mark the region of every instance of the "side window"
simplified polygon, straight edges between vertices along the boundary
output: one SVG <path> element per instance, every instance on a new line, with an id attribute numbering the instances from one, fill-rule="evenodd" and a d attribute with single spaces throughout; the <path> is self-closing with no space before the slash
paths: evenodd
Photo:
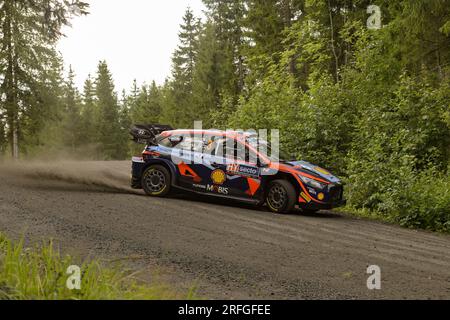
<path id="1" fill-rule="evenodd" d="M 164 147 L 171 148 L 175 147 L 177 144 L 178 143 L 173 143 L 170 139 L 170 137 L 168 137 L 161 139 L 158 143 L 159 145 Z"/>
<path id="2" fill-rule="evenodd" d="M 241 161 L 245 162 L 256 163 L 256 155 L 249 151 L 249 149 L 243 144 L 239 142 L 234 139 L 226 138 L 228 139 L 222 138 L 217 142 L 217 146 L 215 155 L 219 157 L 227 158 L 231 159 L 235 161 Z"/>
<path id="3" fill-rule="evenodd" d="M 227 158 L 227 157 L 235 159 L 234 158 L 236 153 L 235 152 L 235 147 L 236 143 L 234 139 L 220 137 L 219 141 L 218 139 L 217 141 L 215 151 L 215 156 L 220 157 Z"/>
<path id="4" fill-rule="evenodd" d="M 214 155 L 216 152 L 217 147 L 220 143 L 220 139 L 221 141 L 222 137 L 220 137 L 212 135 L 205 135 L 203 138 L 203 148 L 202 152 L 205 154 Z"/>
<path id="5" fill-rule="evenodd" d="M 203 145 L 203 141 L 201 137 L 199 136 L 194 136 L 187 134 L 188 135 L 183 135 L 183 139 L 182 140 L 175 148 L 179 149 L 186 151 L 197 152 L 202 152 Z"/>
<path id="6" fill-rule="evenodd" d="M 258 163 L 258 156 L 256 152 L 252 150 L 249 149 L 246 145 L 241 142 L 237 142 L 236 154 L 236 158 L 237 160 L 242 161 L 255 165 Z"/>

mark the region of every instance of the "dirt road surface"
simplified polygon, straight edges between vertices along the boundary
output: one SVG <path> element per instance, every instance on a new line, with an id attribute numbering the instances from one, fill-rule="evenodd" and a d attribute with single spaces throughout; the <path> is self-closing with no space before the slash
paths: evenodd
<path id="1" fill-rule="evenodd" d="M 437 298 L 450 300 L 450 237 L 421 231 L 414 231 L 373 221 L 363 220 L 332 212 L 325 212 L 315 215 L 277 215 L 236 204 L 227 204 L 194 196 L 176 196 L 170 199 L 149 198 L 128 188 L 130 162 L 42 162 L 16 165 L 0 163 L 0 231 L 15 239 L 23 235 L 30 243 L 53 237 L 63 251 L 83 257 L 100 257 L 107 260 L 124 258 L 132 267 L 149 274 L 157 270 L 164 279 L 178 288 L 184 289 L 195 283 L 201 296 L 214 299 L 370 299 L 374 298 L 419 299 Z M 367 267 L 374 264 L 381 268 L 381 290 L 367 290 Z"/>

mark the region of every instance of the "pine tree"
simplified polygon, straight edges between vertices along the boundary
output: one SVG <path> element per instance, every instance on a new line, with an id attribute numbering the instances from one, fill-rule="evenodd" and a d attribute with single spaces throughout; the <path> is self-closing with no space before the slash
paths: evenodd
<path id="1" fill-rule="evenodd" d="M 42 150 L 61 147 L 62 142 L 60 129 L 64 113 L 65 82 L 63 74 L 64 69 L 62 59 L 56 55 L 48 61 L 49 66 L 42 75 L 40 80 L 34 82 L 34 91 L 36 95 L 25 97 L 28 105 L 21 114 L 20 121 L 21 128 L 20 130 L 19 141 L 21 144 L 21 155 L 32 155 L 41 152 Z"/>
<path id="2" fill-rule="evenodd" d="M 223 54 L 224 71 L 228 80 L 223 89 L 228 94 L 236 97 L 240 94 L 244 87 L 244 82 L 247 72 L 247 68 L 244 54 L 245 34 L 244 30 L 245 26 L 244 24 L 247 11 L 245 1 L 239 0 L 222 1 L 220 0 L 203 0 L 207 8 L 209 9 L 208 14 L 209 21 L 214 24 L 214 30 L 216 38 L 218 42 L 218 48 Z"/>
<path id="3" fill-rule="evenodd" d="M 137 81 L 138 80 L 134 79 L 130 94 L 128 97 L 127 95 L 128 103 L 131 107 L 132 106 L 138 98 L 139 92 L 139 88 L 137 84 Z"/>
<path id="4" fill-rule="evenodd" d="M 19 154 L 19 139 L 23 138 L 22 132 L 26 123 L 25 114 L 29 113 L 35 115 L 39 112 L 30 111 L 35 105 L 36 101 L 40 100 L 42 84 L 45 80 L 48 72 L 51 68 L 56 55 L 54 48 L 56 42 L 61 35 L 60 30 L 62 26 L 68 25 L 70 16 L 74 14 L 86 14 L 87 4 L 78 0 L 74 0 L 70 5 L 67 1 L 55 0 L 38 1 L 38 0 L 27 1 L 1 0 L 0 5 L 0 23 L 1 27 L 0 48 L 0 70 L 3 80 L 0 89 L 1 108 L 5 111 L 8 130 L 8 139 L 13 157 L 17 158 Z"/>
<path id="5" fill-rule="evenodd" d="M 130 94 L 127 95 L 126 91 L 124 90 L 123 89 L 121 102 L 122 118 L 126 118 L 128 122 L 128 129 L 134 123 L 132 122 L 137 123 L 134 119 L 133 114 L 134 111 L 137 107 L 139 95 L 139 89 L 137 83 L 137 82 L 136 78 L 133 82 L 131 89 Z"/>
<path id="6" fill-rule="evenodd" d="M 180 25 L 181 30 L 179 34 L 179 44 L 172 58 L 173 64 L 173 70 L 172 75 L 177 90 L 181 90 L 187 94 L 191 93 L 192 89 L 193 74 L 195 65 L 195 60 L 198 48 L 199 21 L 194 16 L 192 10 L 188 7 L 183 18 L 183 24 Z"/>
<path id="7" fill-rule="evenodd" d="M 230 69 L 231 65 L 226 62 L 226 53 L 221 48 L 217 35 L 214 24 L 210 22 L 206 24 L 200 40 L 199 51 L 194 77 L 193 104 L 195 111 L 196 120 L 202 120 L 204 127 L 209 127 L 212 123 L 210 116 L 211 111 L 220 107 L 221 103 L 221 95 L 226 84 L 230 80 L 228 77 L 232 72 Z"/>
<path id="8" fill-rule="evenodd" d="M 95 120 L 99 118 L 98 114 L 98 110 L 96 102 L 95 91 L 95 86 L 89 74 L 84 84 L 83 93 L 83 102 L 81 111 L 82 131 L 82 139 L 85 145 L 90 145 L 94 143 L 96 139 L 97 132 Z"/>
<path id="9" fill-rule="evenodd" d="M 129 98 L 127 95 L 125 90 L 123 90 L 119 105 L 119 110 L 120 108 L 119 115 L 119 122 L 123 130 L 127 130 L 131 127 L 132 123 L 131 114 L 131 107 L 129 103 Z"/>
<path id="10" fill-rule="evenodd" d="M 62 134 L 64 145 L 70 148 L 74 151 L 82 142 L 82 124 L 79 92 L 75 86 L 74 80 L 75 76 L 71 66 L 70 67 L 68 77 L 65 88 L 64 107 L 64 113 L 62 123 Z"/>
<path id="11" fill-rule="evenodd" d="M 280 53 L 283 47 L 284 32 L 287 28 L 291 27 L 294 22 L 298 21 L 304 13 L 305 0 L 286 0 L 274 1 L 252 0 L 246 0 L 247 13 L 244 19 L 245 33 L 246 42 L 244 52 L 250 57 L 249 66 L 252 75 L 251 79 L 247 79 L 251 87 L 257 82 L 270 70 L 271 63 L 280 63 Z M 318 1 L 311 1 L 312 4 Z"/>
<path id="12" fill-rule="evenodd" d="M 119 107 L 116 94 L 114 91 L 114 86 L 111 74 L 105 61 L 101 61 L 98 66 L 96 85 L 96 93 L 97 99 L 98 115 L 96 120 L 98 136 L 97 141 L 99 144 L 100 156 L 106 159 L 123 159 L 127 156 L 126 140 L 127 134 L 121 129 L 120 122 Z"/>
<path id="13" fill-rule="evenodd" d="M 150 86 L 143 85 L 138 95 L 134 102 L 131 106 L 130 110 L 132 119 L 134 123 L 158 123 L 160 119 L 161 109 L 161 100 L 160 91 L 154 80 Z"/>
<path id="14" fill-rule="evenodd" d="M 214 120 L 211 116 L 212 112 L 216 116 L 223 108 L 225 101 L 227 105 L 227 113 L 233 112 L 240 96 L 244 91 L 247 72 L 246 58 L 243 51 L 244 37 L 244 18 L 246 14 L 245 2 L 237 0 L 226 1 L 212 0 L 203 0 L 208 9 L 207 16 L 208 20 L 203 27 L 199 41 L 197 62 L 195 68 L 193 94 L 193 103 L 198 119 L 203 120 L 205 126 L 213 126 Z"/>
<path id="15" fill-rule="evenodd" d="M 123 143 L 125 147 L 126 145 L 126 150 L 128 154 L 138 154 L 135 151 L 138 145 L 130 139 L 127 140 L 125 137 L 129 131 L 133 124 L 133 121 L 131 115 L 131 106 L 129 102 L 130 100 L 127 95 L 125 90 L 122 90 L 122 96 L 120 102 L 119 121 L 121 130 L 124 134 L 123 139 Z M 139 147 L 139 152 L 142 152 L 141 147 Z"/>
<path id="16" fill-rule="evenodd" d="M 161 123 L 170 125 L 176 128 L 182 128 L 184 125 L 179 115 L 179 107 L 175 100 L 175 96 L 174 89 L 172 85 L 172 81 L 166 80 L 163 85 L 160 89 L 161 109 L 160 117 L 159 118 Z"/>
<path id="17" fill-rule="evenodd" d="M 192 90 L 194 78 L 195 59 L 197 55 L 199 30 L 200 25 L 199 20 L 194 17 L 192 10 L 188 7 L 183 18 L 183 24 L 180 26 L 181 30 L 179 34 L 179 44 L 173 56 L 172 61 L 173 65 L 171 85 L 172 89 L 171 93 L 174 104 L 165 106 L 169 109 L 164 110 L 165 117 L 172 126 L 190 126 L 193 118 L 192 109 Z"/>
<path id="18" fill-rule="evenodd" d="M 149 107 L 147 111 L 146 117 L 148 117 L 148 121 L 156 123 L 160 122 L 161 109 L 162 109 L 161 97 L 160 88 L 157 86 L 155 81 L 152 81 L 152 83 L 149 88 L 148 107 Z"/>

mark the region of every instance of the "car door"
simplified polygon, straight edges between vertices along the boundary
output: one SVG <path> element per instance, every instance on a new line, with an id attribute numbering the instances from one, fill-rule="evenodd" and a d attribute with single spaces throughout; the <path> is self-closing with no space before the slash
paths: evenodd
<path id="1" fill-rule="evenodd" d="M 204 185 L 205 178 L 207 177 L 201 165 L 203 157 L 202 153 L 203 141 L 199 135 L 193 134 L 183 134 L 180 143 L 172 149 L 172 162 L 177 166 L 177 185 L 184 188 L 199 191 L 199 186 Z"/>
<path id="2" fill-rule="evenodd" d="M 229 138 L 223 137 L 217 140 L 217 145 L 213 154 L 209 157 L 209 161 L 211 168 L 211 184 L 208 188 L 213 192 L 220 193 L 236 197 L 252 199 L 256 198 L 260 195 L 261 179 L 260 169 L 256 163 L 251 162 L 251 153 L 247 146 L 234 138 Z"/>
<path id="3" fill-rule="evenodd" d="M 197 138 L 201 146 L 201 153 L 199 149 L 193 155 L 194 162 L 189 165 L 199 178 L 196 183 L 191 184 L 194 191 L 209 194 L 221 195 L 225 196 L 231 194 L 227 184 L 226 166 L 222 159 L 215 157 L 216 148 L 222 136 L 213 134 L 201 134 Z"/>

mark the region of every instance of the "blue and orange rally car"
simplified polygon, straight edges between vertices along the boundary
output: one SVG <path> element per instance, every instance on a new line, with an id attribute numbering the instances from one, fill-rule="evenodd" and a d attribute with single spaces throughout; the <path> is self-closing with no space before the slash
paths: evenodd
<path id="1" fill-rule="evenodd" d="M 170 126 L 152 125 L 135 125 L 130 132 L 135 142 L 147 145 L 141 157 L 133 157 L 132 170 L 132 188 L 143 189 L 149 196 L 160 197 L 167 196 L 173 189 L 236 200 L 261 206 L 265 204 L 274 213 L 290 213 L 297 204 L 303 211 L 315 212 L 319 210 L 335 208 L 345 204 L 343 197 L 343 185 L 339 179 L 326 170 L 304 161 L 295 161 L 283 156 L 274 156 L 260 150 L 271 151 L 269 143 L 250 133 L 209 130 L 173 130 Z M 256 143 L 265 144 L 265 148 L 256 148 Z"/>

